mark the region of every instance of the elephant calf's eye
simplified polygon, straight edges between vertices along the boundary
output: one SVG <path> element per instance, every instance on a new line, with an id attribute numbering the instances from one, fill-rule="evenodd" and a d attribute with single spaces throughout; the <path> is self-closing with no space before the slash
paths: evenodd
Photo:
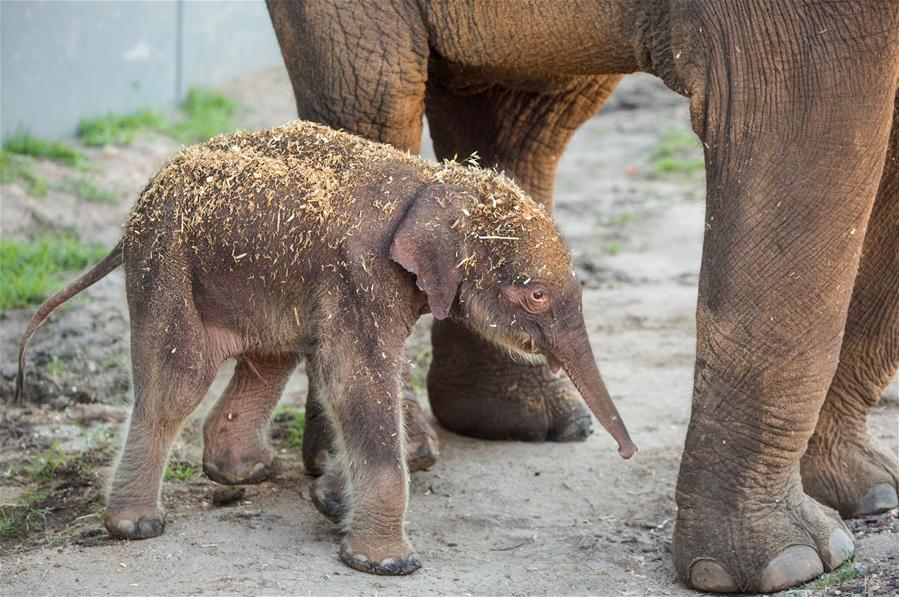
<path id="1" fill-rule="evenodd" d="M 528 291 L 524 296 L 523 305 L 527 311 L 535 314 L 544 311 L 549 305 L 549 297 L 545 290 L 539 288 Z"/>

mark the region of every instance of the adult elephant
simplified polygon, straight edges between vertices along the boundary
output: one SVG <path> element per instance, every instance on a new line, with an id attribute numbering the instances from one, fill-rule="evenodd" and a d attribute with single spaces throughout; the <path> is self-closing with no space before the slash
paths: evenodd
<path id="1" fill-rule="evenodd" d="M 512 174 L 531 194 L 550 207 L 557 162 L 572 133 L 602 105 L 623 74 L 642 70 L 659 76 L 671 90 L 690 97 L 692 126 L 706 149 L 707 211 L 697 316 L 697 356 L 692 414 L 677 486 L 678 513 L 673 550 L 677 573 L 694 588 L 723 591 L 768 591 L 794 585 L 841 564 L 852 551 L 852 541 L 832 508 L 849 517 L 896 506 L 896 460 L 866 433 L 866 417 L 899 365 L 899 133 L 893 119 L 899 69 L 899 12 L 894 0 L 854 3 L 811 0 L 758 0 L 458 1 L 417 0 L 269 2 L 269 9 L 296 94 L 299 115 L 417 152 L 426 112 L 438 158 L 479 153 L 484 162 Z M 542 368 L 512 363 L 453 324 L 439 323 L 433 329 L 434 361 L 428 376 L 429 397 L 436 417 L 449 429 L 480 437 L 563 440 L 584 437 L 587 414 L 567 388 Z"/>

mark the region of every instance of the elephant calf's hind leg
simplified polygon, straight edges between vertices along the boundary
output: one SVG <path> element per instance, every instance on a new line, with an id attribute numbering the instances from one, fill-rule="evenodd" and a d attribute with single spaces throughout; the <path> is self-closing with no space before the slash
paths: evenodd
<path id="1" fill-rule="evenodd" d="M 169 335 L 159 341 L 148 334 L 132 336 L 132 353 L 135 399 L 127 439 L 112 480 L 103 522 L 111 536 L 128 539 L 143 539 L 161 535 L 165 525 L 165 517 L 160 503 L 161 483 L 170 447 L 184 421 L 203 399 L 220 363 L 210 362 L 204 341 L 206 334 L 195 312 L 189 312 L 168 324 Z M 132 329 L 145 331 L 149 326 L 144 322 L 136 321 Z"/>
<path id="2" fill-rule="evenodd" d="M 206 419 L 203 430 L 204 440 L 203 468 L 207 476 L 214 481 L 225 484 L 256 483 L 263 481 L 271 474 L 274 458 L 266 437 L 269 418 L 282 393 L 284 386 L 297 364 L 297 356 L 290 354 L 269 356 L 257 355 L 244 355 L 239 358 L 232 378 L 226 390 Z"/>

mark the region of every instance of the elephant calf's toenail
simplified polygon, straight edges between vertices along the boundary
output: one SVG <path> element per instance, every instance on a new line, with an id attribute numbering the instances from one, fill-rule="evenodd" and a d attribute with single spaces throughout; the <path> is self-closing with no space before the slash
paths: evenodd
<path id="1" fill-rule="evenodd" d="M 262 463 L 257 463 L 252 469 L 251 471 L 244 481 L 244 483 L 251 484 L 260 482 L 266 479 L 268 475 L 268 471 L 266 465 Z"/>
<path id="2" fill-rule="evenodd" d="M 823 563 L 814 548 L 804 545 L 793 545 L 783 550 L 769 562 L 762 573 L 758 589 L 765 593 L 773 592 L 802 583 L 818 576 L 824 572 Z"/>
<path id="3" fill-rule="evenodd" d="M 709 559 L 701 559 L 693 563 L 690 569 L 690 583 L 694 588 L 705 591 L 720 592 L 736 592 L 738 588 L 732 577 L 721 564 L 716 561 Z"/>
<path id="4" fill-rule="evenodd" d="M 379 565 L 374 570 L 376 574 L 389 575 L 409 575 L 416 571 L 421 567 L 421 563 L 416 556 L 411 555 L 405 558 L 395 558 Z"/>
<path id="5" fill-rule="evenodd" d="M 119 536 L 125 538 L 132 538 L 135 534 L 136 526 L 132 521 L 128 520 L 122 520 L 116 524 L 116 530 Z"/>
<path id="6" fill-rule="evenodd" d="M 157 518 L 142 518 L 136 522 L 139 530 L 140 528 L 140 536 L 145 538 L 156 537 L 162 534 L 162 532 L 164 525 L 163 521 Z"/>
<path id="7" fill-rule="evenodd" d="M 878 484 L 871 488 L 859 504 L 856 513 L 859 516 L 884 512 L 893 508 L 899 505 L 899 500 L 895 488 L 889 484 Z"/>
<path id="8" fill-rule="evenodd" d="M 839 566 L 851 556 L 854 550 L 854 545 L 852 539 L 846 532 L 841 529 L 837 529 L 831 535 L 829 541 L 829 560 L 828 565 L 831 570 Z"/>

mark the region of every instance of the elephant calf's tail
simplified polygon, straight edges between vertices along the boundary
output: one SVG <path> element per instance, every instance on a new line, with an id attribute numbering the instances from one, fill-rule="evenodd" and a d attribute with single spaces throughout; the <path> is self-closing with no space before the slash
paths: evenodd
<path id="1" fill-rule="evenodd" d="M 123 243 L 121 239 L 107 256 L 79 278 L 52 296 L 40 306 L 30 321 L 21 340 L 18 358 L 18 368 L 15 389 L 15 402 L 19 403 L 22 399 L 25 365 L 25 351 L 28 343 L 33 334 L 44 322 L 55 309 L 79 293 L 92 285 L 107 275 L 123 263 L 122 249 Z"/>

